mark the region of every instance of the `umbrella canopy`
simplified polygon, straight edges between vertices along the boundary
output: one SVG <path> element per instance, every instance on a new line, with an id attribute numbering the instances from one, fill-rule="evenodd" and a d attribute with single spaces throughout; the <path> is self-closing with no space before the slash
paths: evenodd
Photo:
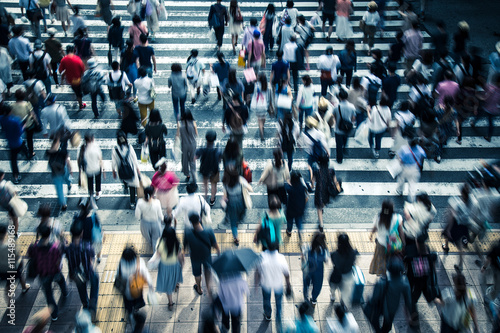
<path id="1" fill-rule="evenodd" d="M 246 248 L 235 250 L 229 250 L 224 252 L 213 262 L 212 267 L 219 276 L 226 275 L 234 273 L 243 272 L 248 272 L 252 269 L 254 264 L 259 257 L 252 249 Z"/>

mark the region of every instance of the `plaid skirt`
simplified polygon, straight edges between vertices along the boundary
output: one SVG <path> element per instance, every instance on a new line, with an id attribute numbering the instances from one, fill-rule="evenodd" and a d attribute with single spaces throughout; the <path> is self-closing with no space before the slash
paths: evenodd
<path id="1" fill-rule="evenodd" d="M 386 272 L 387 258 L 388 257 L 386 248 L 378 243 L 379 242 L 376 242 L 376 246 L 374 254 L 372 260 L 370 264 L 369 271 L 370 274 L 383 275 L 385 275 Z"/>

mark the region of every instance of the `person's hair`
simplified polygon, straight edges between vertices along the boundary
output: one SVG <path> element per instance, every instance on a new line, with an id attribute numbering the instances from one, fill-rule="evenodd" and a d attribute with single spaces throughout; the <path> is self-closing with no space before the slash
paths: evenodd
<path id="1" fill-rule="evenodd" d="M 132 19 L 133 24 L 136 25 L 141 23 L 142 21 L 139 15 L 134 15 Z"/>
<path id="2" fill-rule="evenodd" d="M 73 8 L 74 15 L 79 15 L 80 7 L 81 6 L 75 5 L 72 6 Z"/>
<path id="3" fill-rule="evenodd" d="M 350 242 L 349 237 L 346 233 L 342 233 L 338 235 L 337 240 L 337 252 L 343 256 L 346 255 L 350 254 L 353 250 L 352 246 Z"/>
<path id="4" fill-rule="evenodd" d="M 304 25 L 306 20 L 305 19 L 304 15 L 299 15 L 297 16 L 297 20 L 300 24 Z"/>
<path id="5" fill-rule="evenodd" d="M 78 28 L 76 32 L 76 35 L 78 35 L 78 37 L 83 38 L 85 36 L 85 32 L 84 28 Z"/>
<path id="6" fill-rule="evenodd" d="M 285 18 L 285 24 L 290 25 L 292 21 L 291 16 L 290 18 L 289 16 Z"/>
<path id="7" fill-rule="evenodd" d="M 348 92 L 344 89 L 341 89 L 339 92 L 338 96 L 340 100 L 347 100 L 348 96 Z"/>
<path id="8" fill-rule="evenodd" d="M 178 253 L 180 248 L 180 244 L 179 239 L 178 239 L 174 228 L 170 228 L 166 227 L 164 229 L 161 237 L 164 242 L 165 248 L 167 251 L 167 255 L 170 256 L 173 252 Z"/>
<path id="9" fill-rule="evenodd" d="M 399 110 L 403 111 L 407 111 L 409 110 L 411 105 L 409 101 L 408 100 L 404 100 L 399 103 Z"/>
<path id="10" fill-rule="evenodd" d="M 13 32 L 14 36 L 18 36 L 22 34 L 24 30 L 24 28 L 20 25 L 15 25 L 12 29 L 12 34 Z"/>
<path id="11" fill-rule="evenodd" d="M 281 168 L 283 165 L 283 153 L 281 149 L 279 148 L 275 148 L 273 151 L 274 164 L 276 168 Z"/>
<path id="12" fill-rule="evenodd" d="M 270 5 L 269 3 L 266 9 L 266 13 L 270 14 L 274 14 L 275 12 L 275 8 L 274 4 L 270 3 Z"/>
<path id="13" fill-rule="evenodd" d="M 445 80 L 453 80 L 454 76 L 454 74 L 451 70 L 447 70 L 444 72 L 444 76 Z"/>
<path id="14" fill-rule="evenodd" d="M 130 263 L 135 262 L 133 261 L 137 260 L 137 254 L 133 247 L 129 246 L 128 246 L 123 250 L 121 258 L 122 259 L 127 262 Z"/>
<path id="15" fill-rule="evenodd" d="M 26 96 L 26 92 L 24 88 L 20 88 L 15 91 L 15 95 L 16 101 L 21 101 L 25 100 Z"/>
<path id="16" fill-rule="evenodd" d="M 371 52 L 372 56 L 374 56 L 379 60 L 381 60 L 382 56 L 382 51 L 379 49 L 373 49 Z"/>
<path id="17" fill-rule="evenodd" d="M 330 46 L 328 46 L 325 50 L 325 54 L 328 55 L 332 55 L 333 53 L 333 48 Z"/>
<path id="18" fill-rule="evenodd" d="M 165 214 L 164 217 L 163 221 L 165 226 L 164 230 L 165 229 L 166 229 L 171 226 L 171 225 L 173 221 L 173 217 L 168 215 L 169 214 Z"/>
<path id="19" fill-rule="evenodd" d="M 398 32 L 395 37 L 397 41 L 399 41 L 403 38 L 404 34 L 402 31 L 398 31 Z"/>
<path id="20" fill-rule="evenodd" d="M 197 186 L 196 182 L 192 181 L 194 182 L 189 182 L 186 186 L 186 190 L 188 194 L 190 194 L 194 193 L 198 190 L 198 186 Z"/>
<path id="21" fill-rule="evenodd" d="M 466 293 L 466 280 L 465 276 L 461 273 L 455 273 L 454 275 L 453 273 L 452 279 L 456 290 L 461 292 L 461 294 L 460 296 L 464 297 Z"/>
<path id="22" fill-rule="evenodd" d="M 44 239 L 49 237 L 51 233 L 51 229 L 48 225 L 44 224 L 41 224 L 37 229 L 37 233 L 42 237 L 40 238 Z"/>
<path id="23" fill-rule="evenodd" d="M 251 26 L 256 26 L 257 24 L 257 19 L 255 18 L 251 18 L 250 21 L 249 20 Z"/>
<path id="24" fill-rule="evenodd" d="M 464 183 L 461 187 L 460 192 L 462 200 L 466 203 L 468 203 L 470 199 L 470 194 L 471 190 L 470 186 L 466 183 Z"/>
<path id="25" fill-rule="evenodd" d="M 2 223 L 1 225 L 0 223 L 0 237 L 3 238 L 4 238 L 7 232 L 8 228 L 8 226 L 7 225 Z"/>
<path id="26" fill-rule="evenodd" d="M 182 65 L 178 63 L 173 63 L 171 66 L 171 71 L 176 73 L 182 72 Z"/>
<path id="27" fill-rule="evenodd" d="M 113 71 L 117 71 L 119 69 L 119 65 L 120 65 L 118 61 L 113 61 L 111 65 Z"/>
<path id="28" fill-rule="evenodd" d="M 74 45 L 67 45 L 66 48 L 66 53 L 74 53 L 75 49 Z"/>
<path id="29" fill-rule="evenodd" d="M 119 16 L 115 16 L 112 20 L 112 25 L 116 27 L 120 27 L 121 25 L 121 21 Z"/>
<path id="30" fill-rule="evenodd" d="M 187 62 L 189 62 L 192 58 L 196 58 L 198 55 L 198 50 L 196 49 L 192 49 L 190 53 L 190 55 L 187 59 Z"/>
<path id="31" fill-rule="evenodd" d="M 269 251 L 279 251 L 279 242 L 277 241 L 267 241 L 269 242 L 265 242 L 267 243 L 267 247 Z"/>
<path id="32" fill-rule="evenodd" d="M 282 77 L 279 81 L 278 86 L 278 94 L 282 93 L 283 89 L 287 87 L 288 86 L 288 82 L 287 79 L 283 78 Z"/>
<path id="33" fill-rule="evenodd" d="M 432 203 L 427 193 L 425 192 L 420 192 L 416 197 L 417 203 L 418 201 L 420 202 L 425 206 L 428 211 L 430 211 L 432 208 Z"/>
<path id="34" fill-rule="evenodd" d="M 238 184 L 239 182 L 239 177 L 240 177 L 237 171 L 234 167 L 230 167 L 225 173 L 223 177 L 223 185 L 224 183 L 227 187 L 232 188 Z"/>
<path id="35" fill-rule="evenodd" d="M 149 122 L 152 123 L 162 123 L 162 120 L 161 115 L 159 109 L 155 108 L 150 111 Z"/>
<path id="36" fill-rule="evenodd" d="M 268 197 L 268 205 L 270 210 L 277 210 L 281 209 L 281 202 L 278 196 L 276 195 L 271 195 L 269 196 Z"/>
<path id="37" fill-rule="evenodd" d="M 146 35 L 142 33 L 141 34 L 139 38 L 141 43 L 144 44 L 148 41 L 148 39 L 147 35 Z"/>
<path id="38" fill-rule="evenodd" d="M 199 224 L 200 222 L 200 216 L 196 213 L 193 213 L 189 214 L 189 220 L 193 226 Z"/>
<path id="39" fill-rule="evenodd" d="M 236 11 L 238 7 L 237 0 L 231 0 L 230 2 L 229 11 L 230 15 L 234 17 L 236 15 Z"/>
<path id="40" fill-rule="evenodd" d="M 389 106 L 390 104 L 390 102 L 388 96 L 386 94 L 382 94 L 381 98 L 379 102 L 379 105 L 382 106 Z"/>
<path id="41" fill-rule="evenodd" d="M 422 53 L 422 64 L 429 66 L 433 64 L 434 62 L 434 54 L 432 50 L 423 50 Z"/>
<path id="42" fill-rule="evenodd" d="M 296 42 L 297 38 L 293 35 L 291 36 L 290 37 L 290 42 Z"/>
<path id="43" fill-rule="evenodd" d="M 283 54 L 283 50 L 279 49 L 276 53 L 277 58 L 280 59 L 282 58 L 284 53 Z"/>
<path id="44" fill-rule="evenodd" d="M 413 20 L 411 23 L 412 29 L 416 29 L 415 30 L 419 28 L 419 22 L 417 20 Z"/>
<path id="45" fill-rule="evenodd" d="M 416 138 L 411 139 L 409 143 L 411 148 L 412 147 L 413 147 L 420 144 L 420 138 L 418 137 L 414 137 Z"/>
<path id="46" fill-rule="evenodd" d="M 308 87 L 312 84 L 312 80 L 310 76 L 306 74 L 302 78 L 303 83 L 304 81 L 304 86 L 307 87 Z"/>
<path id="47" fill-rule="evenodd" d="M 327 249 L 326 242 L 326 237 L 324 233 L 319 232 L 315 232 L 315 234 L 313 236 L 311 244 L 311 251 L 319 253 L 321 250 L 325 250 Z"/>
<path id="48" fill-rule="evenodd" d="M 128 143 L 127 136 L 125 132 L 121 130 L 118 130 L 117 135 L 117 144 L 120 146 L 124 145 L 128 145 Z"/>
<path id="49" fill-rule="evenodd" d="M 236 76 L 237 72 L 235 68 L 230 68 L 229 72 L 228 73 L 228 80 L 229 84 L 236 84 L 237 82 L 237 78 Z"/>
<path id="50" fill-rule="evenodd" d="M 38 207 L 37 215 L 39 215 L 42 219 L 46 219 L 46 218 L 50 217 L 51 213 L 51 209 L 50 205 L 45 203 L 46 204 L 41 204 L 39 208 Z M 1 174 L 0 176 L 1 178 Z"/>
<path id="51" fill-rule="evenodd" d="M 138 69 L 138 73 L 139 77 L 143 78 L 147 76 L 147 71 L 145 67 L 141 67 Z"/>
<path id="52" fill-rule="evenodd" d="M 223 52 L 219 52 L 221 51 L 217 52 L 217 58 L 219 62 L 219 63 L 223 64 L 224 62 L 224 57 L 225 59 Z"/>
<path id="53" fill-rule="evenodd" d="M 149 201 L 152 197 L 154 192 L 154 188 L 151 186 L 144 188 L 144 199 L 145 201 Z"/>
<path id="54" fill-rule="evenodd" d="M 258 80 L 260 83 L 262 91 L 267 91 L 268 89 L 268 84 L 266 74 L 264 72 L 260 72 L 258 76 Z"/>
<path id="55" fill-rule="evenodd" d="M 397 69 L 397 66 L 393 63 L 392 62 L 390 63 L 389 64 L 387 68 L 390 73 L 395 73 Z"/>
<path id="56" fill-rule="evenodd" d="M 355 47 L 355 43 L 353 39 L 348 39 L 346 42 L 345 48 L 348 49 L 348 48 L 352 48 L 354 51 Z"/>
<path id="57" fill-rule="evenodd" d="M 0 115 L 8 115 L 12 112 L 12 108 L 11 105 L 4 103 L 0 107 Z"/>
<path id="58" fill-rule="evenodd" d="M 231 138 L 227 141 L 226 146 L 224 151 L 224 155 L 229 158 L 232 159 L 236 158 L 237 157 L 241 154 L 241 148 L 238 142 L 238 141 L 233 138 Z"/>
<path id="59" fill-rule="evenodd" d="M 436 21 L 436 27 L 443 29 L 445 29 L 446 25 L 444 21 L 441 19 L 440 19 Z"/>
<path id="60" fill-rule="evenodd" d="M 95 138 L 93 133 L 87 132 L 86 134 L 85 132 L 84 139 L 85 143 L 88 143 L 94 140 L 94 138 Z"/>
<path id="61" fill-rule="evenodd" d="M 71 227 L 70 228 L 70 232 L 72 236 L 73 237 L 75 238 L 81 236 L 83 232 L 83 223 L 72 223 Z"/>
<path id="62" fill-rule="evenodd" d="M 448 95 L 444 97 L 443 102 L 444 106 L 446 110 L 450 110 L 454 104 L 455 101 L 453 97 Z"/>
<path id="63" fill-rule="evenodd" d="M 287 0 L 286 5 L 287 8 L 293 8 L 294 4 L 295 3 L 291 0 Z"/>
<path id="64" fill-rule="evenodd" d="M 193 122 L 194 118 L 190 109 L 186 109 L 184 113 L 181 115 L 181 119 L 180 120 L 184 122 L 184 126 L 187 134 L 188 133 L 189 134 L 188 120 L 189 122 Z"/>
<path id="65" fill-rule="evenodd" d="M 92 201 L 90 197 L 83 197 L 85 198 L 81 198 L 78 204 L 79 210 L 80 208 L 79 216 L 82 217 L 86 217 L 91 211 L 93 207 L 92 206 Z"/>
<path id="66" fill-rule="evenodd" d="M 292 186 L 295 186 L 301 183 L 302 176 L 300 172 L 296 170 L 293 170 L 290 175 L 290 181 Z"/>
<path id="67" fill-rule="evenodd" d="M 379 217 L 379 225 L 383 225 L 387 230 L 389 230 L 391 223 L 392 218 L 394 211 L 394 205 L 392 201 L 390 200 L 384 200 L 382 204 L 382 208 Z"/>
<path id="68" fill-rule="evenodd" d="M 133 40 L 128 39 L 125 43 L 126 45 L 126 51 L 129 52 L 133 52 L 134 44 Z"/>
<path id="69" fill-rule="evenodd" d="M 404 266 L 403 262 L 401 258 L 396 256 L 392 256 L 388 261 L 387 266 L 387 270 L 392 278 L 394 278 L 402 275 L 404 271 Z"/>
<path id="70" fill-rule="evenodd" d="M 360 77 L 354 76 L 351 81 L 351 85 L 354 90 L 358 90 L 362 88 L 361 81 Z"/>

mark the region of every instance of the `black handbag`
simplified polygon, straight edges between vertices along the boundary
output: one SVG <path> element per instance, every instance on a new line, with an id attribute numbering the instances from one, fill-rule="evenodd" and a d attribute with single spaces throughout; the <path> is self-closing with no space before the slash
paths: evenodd
<path id="1" fill-rule="evenodd" d="M 117 275 L 114 282 L 114 287 L 123 294 L 125 293 L 127 283 L 128 279 L 124 277 L 121 273 L 121 264 L 119 264 L 118 271 Z"/>
<path id="2" fill-rule="evenodd" d="M 349 120 L 345 120 L 342 116 L 340 105 L 338 106 L 339 114 L 338 126 L 339 130 L 340 130 L 347 133 L 351 131 L 353 128 L 353 123 Z"/>
<path id="3" fill-rule="evenodd" d="M 29 21 L 34 22 L 43 19 L 43 14 L 41 8 L 37 6 L 33 9 L 30 9 L 26 11 L 26 15 Z M 30 0 L 28 6 L 29 9 L 31 6 L 31 0 Z"/>

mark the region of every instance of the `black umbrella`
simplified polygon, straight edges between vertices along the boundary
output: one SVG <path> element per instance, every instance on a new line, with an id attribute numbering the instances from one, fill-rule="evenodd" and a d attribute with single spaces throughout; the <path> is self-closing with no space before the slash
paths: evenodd
<path id="1" fill-rule="evenodd" d="M 254 264 L 259 257 L 252 249 L 248 248 L 243 248 L 236 250 L 229 250 L 224 252 L 213 262 L 212 267 L 219 276 L 228 275 L 233 273 L 244 272 L 248 272 L 252 269 Z"/>

